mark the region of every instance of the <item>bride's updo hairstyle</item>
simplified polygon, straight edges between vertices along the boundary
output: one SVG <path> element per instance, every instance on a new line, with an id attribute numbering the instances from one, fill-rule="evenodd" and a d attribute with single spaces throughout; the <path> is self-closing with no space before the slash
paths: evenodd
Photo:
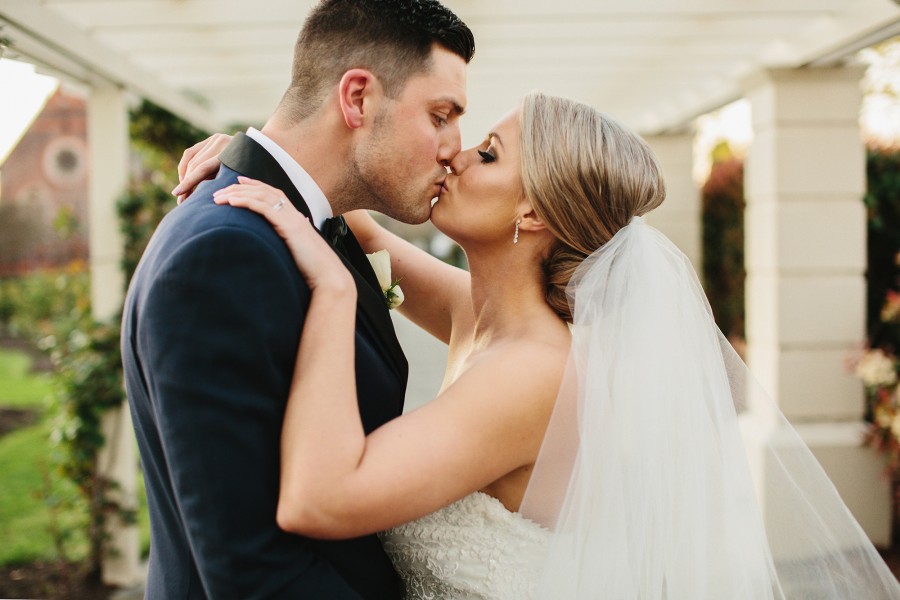
<path id="1" fill-rule="evenodd" d="M 524 98 L 521 114 L 521 167 L 524 189 L 536 212 L 557 240 L 544 262 L 547 302 L 567 322 L 572 322 L 572 313 L 566 295 L 566 286 L 580 263 L 608 241 L 635 216 L 640 216 L 659 206 L 665 197 L 665 186 L 660 166 L 648 144 L 636 134 L 607 115 L 585 104 L 540 93 L 531 93 Z"/>

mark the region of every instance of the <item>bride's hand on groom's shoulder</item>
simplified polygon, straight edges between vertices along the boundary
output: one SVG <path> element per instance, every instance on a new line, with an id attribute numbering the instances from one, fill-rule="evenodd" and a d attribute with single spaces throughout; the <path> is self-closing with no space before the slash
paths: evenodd
<path id="1" fill-rule="evenodd" d="M 237 183 L 213 192 L 216 204 L 245 208 L 259 214 L 268 220 L 276 231 L 286 242 L 302 275 L 312 289 L 335 291 L 342 295 L 355 294 L 356 290 L 352 277 L 335 252 L 319 234 L 309 220 L 293 206 L 282 191 L 260 181 L 239 175 Z"/>
<path id="2" fill-rule="evenodd" d="M 185 150 L 178 165 L 179 184 L 172 190 L 172 194 L 176 196 L 179 205 L 186 200 L 198 185 L 205 180 L 214 176 L 218 170 L 221 163 L 218 156 L 232 140 L 232 136 L 225 134 L 217 133 Z"/>

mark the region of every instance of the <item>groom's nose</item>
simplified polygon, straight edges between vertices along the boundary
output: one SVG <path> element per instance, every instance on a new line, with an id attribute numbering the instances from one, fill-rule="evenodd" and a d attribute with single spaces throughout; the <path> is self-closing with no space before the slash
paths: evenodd
<path id="1" fill-rule="evenodd" d="M 468 157 L 472 152 L 467 151 L 460 151 L 450 160 L 449 164 L 451 172 L 456 175 L 460 175 L 466 168 L 469 162 Z"/>
<path id="2" fill-rule="evenodd" d="M 458 125 L 451 125 L 446 128 L 442 135 L 439 143 L 438 154 L 437 158 L 438 162 L 445 165 L 451 163 L 454 157 L 458 155 L 461 149 L 461 135 Z"/>

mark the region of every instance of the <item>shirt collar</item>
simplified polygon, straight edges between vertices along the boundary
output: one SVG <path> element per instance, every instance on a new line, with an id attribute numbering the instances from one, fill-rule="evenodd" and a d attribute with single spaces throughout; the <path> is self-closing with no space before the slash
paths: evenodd
<path id="1" fill-rule="evenodd" d="M 325 220 L 334 216 L 332 208 L 325 195 L 309 174 L 282 148 L 262 132 L 250 126 L 246 132 L 247 136 L 254 140 L 270 153 L 282 168 L 303 198 L 306 202 L 311 214 L 313 224 L 320 231 Z"/>

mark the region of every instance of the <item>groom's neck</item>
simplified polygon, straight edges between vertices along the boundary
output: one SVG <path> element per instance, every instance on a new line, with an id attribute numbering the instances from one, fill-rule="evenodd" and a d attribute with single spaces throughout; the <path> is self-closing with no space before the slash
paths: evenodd
<path id="1" fill-rule="evenodd" d="M 316 115 L 292 124 L 275 113 L 263 127 L 261 131 L 290 155 L 314 180 L 331 204 L 335 214 L 342 214 L 341 185 L 348 158 L 347 146 L 341 138 L 339 129 L 335 128 L 325 115 Z"/>

